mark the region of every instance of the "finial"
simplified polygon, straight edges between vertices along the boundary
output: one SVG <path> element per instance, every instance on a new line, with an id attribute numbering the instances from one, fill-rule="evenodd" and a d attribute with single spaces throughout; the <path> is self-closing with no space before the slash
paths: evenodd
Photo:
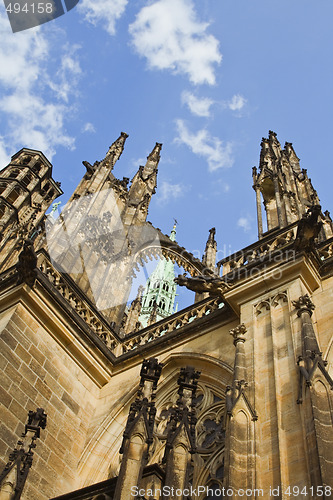
<path id="1" fill-rule="evenodd" d="M 174 217 L 174 223 L 173 227 L 171 231 L 170 238 L 171 241 L 175 241 L 176 231 L 176 227 L 178 223 L 178 222 Z"/>
<path id="2" fill-rule="evenodd" d="M 150 154 L 148 155 L 147 160 L 149 161 L 153 161 L 158 162 L 160 159 L 160 154 L 162 147 L 162 143 L 158 143 L 156 142 L 155 146 Z"/>
<path id="3" fill-rule="evenodd" d="M 50 211 L 50 216 L 54 217 L 53 216 L 53 215 L 57 210 L 59 206 L 61 203 L 61 201 L 55 203 L 53 203 L 51 213 Z"/>

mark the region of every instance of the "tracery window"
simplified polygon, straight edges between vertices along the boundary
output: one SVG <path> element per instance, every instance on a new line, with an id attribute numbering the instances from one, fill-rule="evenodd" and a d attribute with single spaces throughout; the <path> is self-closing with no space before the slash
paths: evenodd
<path id="1" fill-rule="evenodd" d="M 220 388 L 199 382 L 196 400 L 196 412 L 198 421 L 196 428 L 197 454 L 194 455 L 193 463 L 194 465 L 190 477 L 191 484 L 195 487 L 202 485 L 208 486 L 213 490 L 222 490 L 223 485 L 224 467 L 224 451 L 225 435 L 223 429 L 223 422 L 225 407 L 225 396 L 224 391 Z M 156 404 L 157 412 L 155 423 L 155 432 L 154 441 L 151 447 L 149 460 L 148 464 L 162 463 L 165 446 L 165 433 L 169 415 L 178 397 L 176 386 L 161 401 L 157 400 Z M 201 500 L 212 500 L 219 497 L 203 495 Z"/>

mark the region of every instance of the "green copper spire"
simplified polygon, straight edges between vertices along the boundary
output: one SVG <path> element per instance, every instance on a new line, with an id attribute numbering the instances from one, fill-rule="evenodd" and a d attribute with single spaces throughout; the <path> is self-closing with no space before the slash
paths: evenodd
<path id="1" fill-rule="evenodd" d="M 174 281 L 175 276 L 174 265 L 171 261 L 162 257 L 158 263 L 157 266 L 148 279 L 145 288 L 142 298 L 142 307 L 139 319 L 144 328 L 153 322 L 156 322 L 174 313 L 174 305 L 177 285 Z M 175 242 L 176 232 L 176 220 L 170 235 L 170 240 Z"/>

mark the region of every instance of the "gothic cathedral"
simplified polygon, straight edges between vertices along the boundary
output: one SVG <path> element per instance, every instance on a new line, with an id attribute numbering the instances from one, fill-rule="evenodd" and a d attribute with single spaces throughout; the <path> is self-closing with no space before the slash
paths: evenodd
<path id="1" fill-rule="evenodd" d="M 148 206 L 155 190 L 162 145 L 157 142 L 145 163 L 132 178 L 117 179 L 112 172 L 123 151 L 128 134 L 122 133 L 109 149 L 103 160 L 85 164 L 85 175 L 60 214 L 56 215 L 57 203 L 48 216 L 46 211 L 63 190 L 53 178 L 52 165 L 40 151 L 23 148 L 0 173 L 0 412 L 0 500 L 136 500 L 247 498 L 333 498 L 333 226 L 329 212 L 322 210 L 318 196 L 290 142 L 282 148 L 273 131 L 262 140 L 259 165 L 252 173 L 257 206 L 258 241 L 216 263 L 215 229 L 211 228 L 202 260 L 196 258 L 176 241 L 176 224 L 168 237 L 147 221 Z M 176 286 L 192 289 L 194 303 L 179 311 L 175 306 Z M 139 275 L 153 261 L 156 267 L 140 282 Z M 175 278 L 175 263 L 185 271 Z"/>

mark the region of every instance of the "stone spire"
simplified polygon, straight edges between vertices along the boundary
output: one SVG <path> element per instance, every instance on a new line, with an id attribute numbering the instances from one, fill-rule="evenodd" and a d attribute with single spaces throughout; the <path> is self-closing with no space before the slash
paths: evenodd
<path id="1" fill-rule="evenodd" d="M 160 159 L 160 155 L 162 144 L 156 142 L 156 144 L 152 151 L 147 158 L 146 166 L 140 166 L 138 171 L 133 178 L 131 184 L 128 194 L 128 202 L 124 217 L 124 222 L 126 225 L 130 225 L 134 223 L 141 223 L 145 222 L 147 217 L 149 204 L 152 196 L 156 191 L 158 166 Z"/>
<path id="2" fill-rule="evenodd" d="M 82 162 L 86 169 L 86 172 L 71 197 L 69 203 L 78 198 L 85 195 L 90 195 L 98 192 L 106 188 L 112 187 L 112 182 L 115 178 L 111 173 L 116 163 L 120 157 L 124 149 L 126 139 L 128 138 L 128 134 L 121 132 L 120 136 L 113 143 L 110 147 L 105 157 L 100 161 L 95 161 L 92 166 L 87 160 Z"/>
<path id="3" fill-rule="evenodd" d="M 175 276 L 174 265 L 171 261 L 162 257 L 158 263 L 157 266 L 147 281 L 144 293 L 142 299 L 142 308 L 139 320 L 144 327 L 150 324 L 154 321 L 158 321 L 174 313 L 174 305 L 177 285 L 174 281 Z M 176 224 L 175 222 L 170 235 L 170 240 L 175 242 L 176 232 Z"/>
<path id="4" fill-rule="evenodd" d="M 217 248 L 217 244 L 215 238 L 216 229 L 214 227 L 209 230 L 209 236 L 206 245 L 202 261 L 207 268 L 213 271 L 215 270 L 216 256 Z"/>
<path id="5" fill-rule="evenodd" d="M 0 498 L 3 500 L 20 500 L 24 486 L 33 463 L 34 450 L 36 447 L 36 442 L 40 435 L 40 429 L 46 429 L 47 415 L 41 407 L 34 411 L 29 411 L 28 416 L 28 421 L 21 437 L 13 451 L 9 456 L 9 460 L 4 469 L 0 474 Z"/>
<path id="6" fill-rule="evenodd" d="M 142 306 L 142 297 L 144 290 L 144 286 L 139 286 L 136 298 L 132 302 L 127 315 L 125 327 L 124 329 L 126 334 L 136 331 L 141 325 L 139 321 L 139 317 L 141 312 Z"/>
<path id="7" fill-rule="evenodd" d="M 307 212 L 308 208 L 315 205 L 319 205 L 319 199 L 316 190 L 314 189 L 305 169 L 301 169 L 299 160 L 293 148 L 291 143 L 286 142 L 283 150 L 277 138 L 277 134 L 269 130 L 269 137 L 262 139 L 260 156 L 259 173 L 255 166 L 252 171 L 253 181 L 253 187 L 256 192 L 257 211 L 258 223 L 258 231 L 259 239 L 262 238 L 264 231 L 262 217 L 262 201 L 265 208 L 267 220 L 267 231 L 285 227 L 301 219 L 303 215 Z M 326 233 L 324 227 L 322 237 L 331 237 L 331 225 L 327 223 L 327 230 L 330 234 Z"/>

